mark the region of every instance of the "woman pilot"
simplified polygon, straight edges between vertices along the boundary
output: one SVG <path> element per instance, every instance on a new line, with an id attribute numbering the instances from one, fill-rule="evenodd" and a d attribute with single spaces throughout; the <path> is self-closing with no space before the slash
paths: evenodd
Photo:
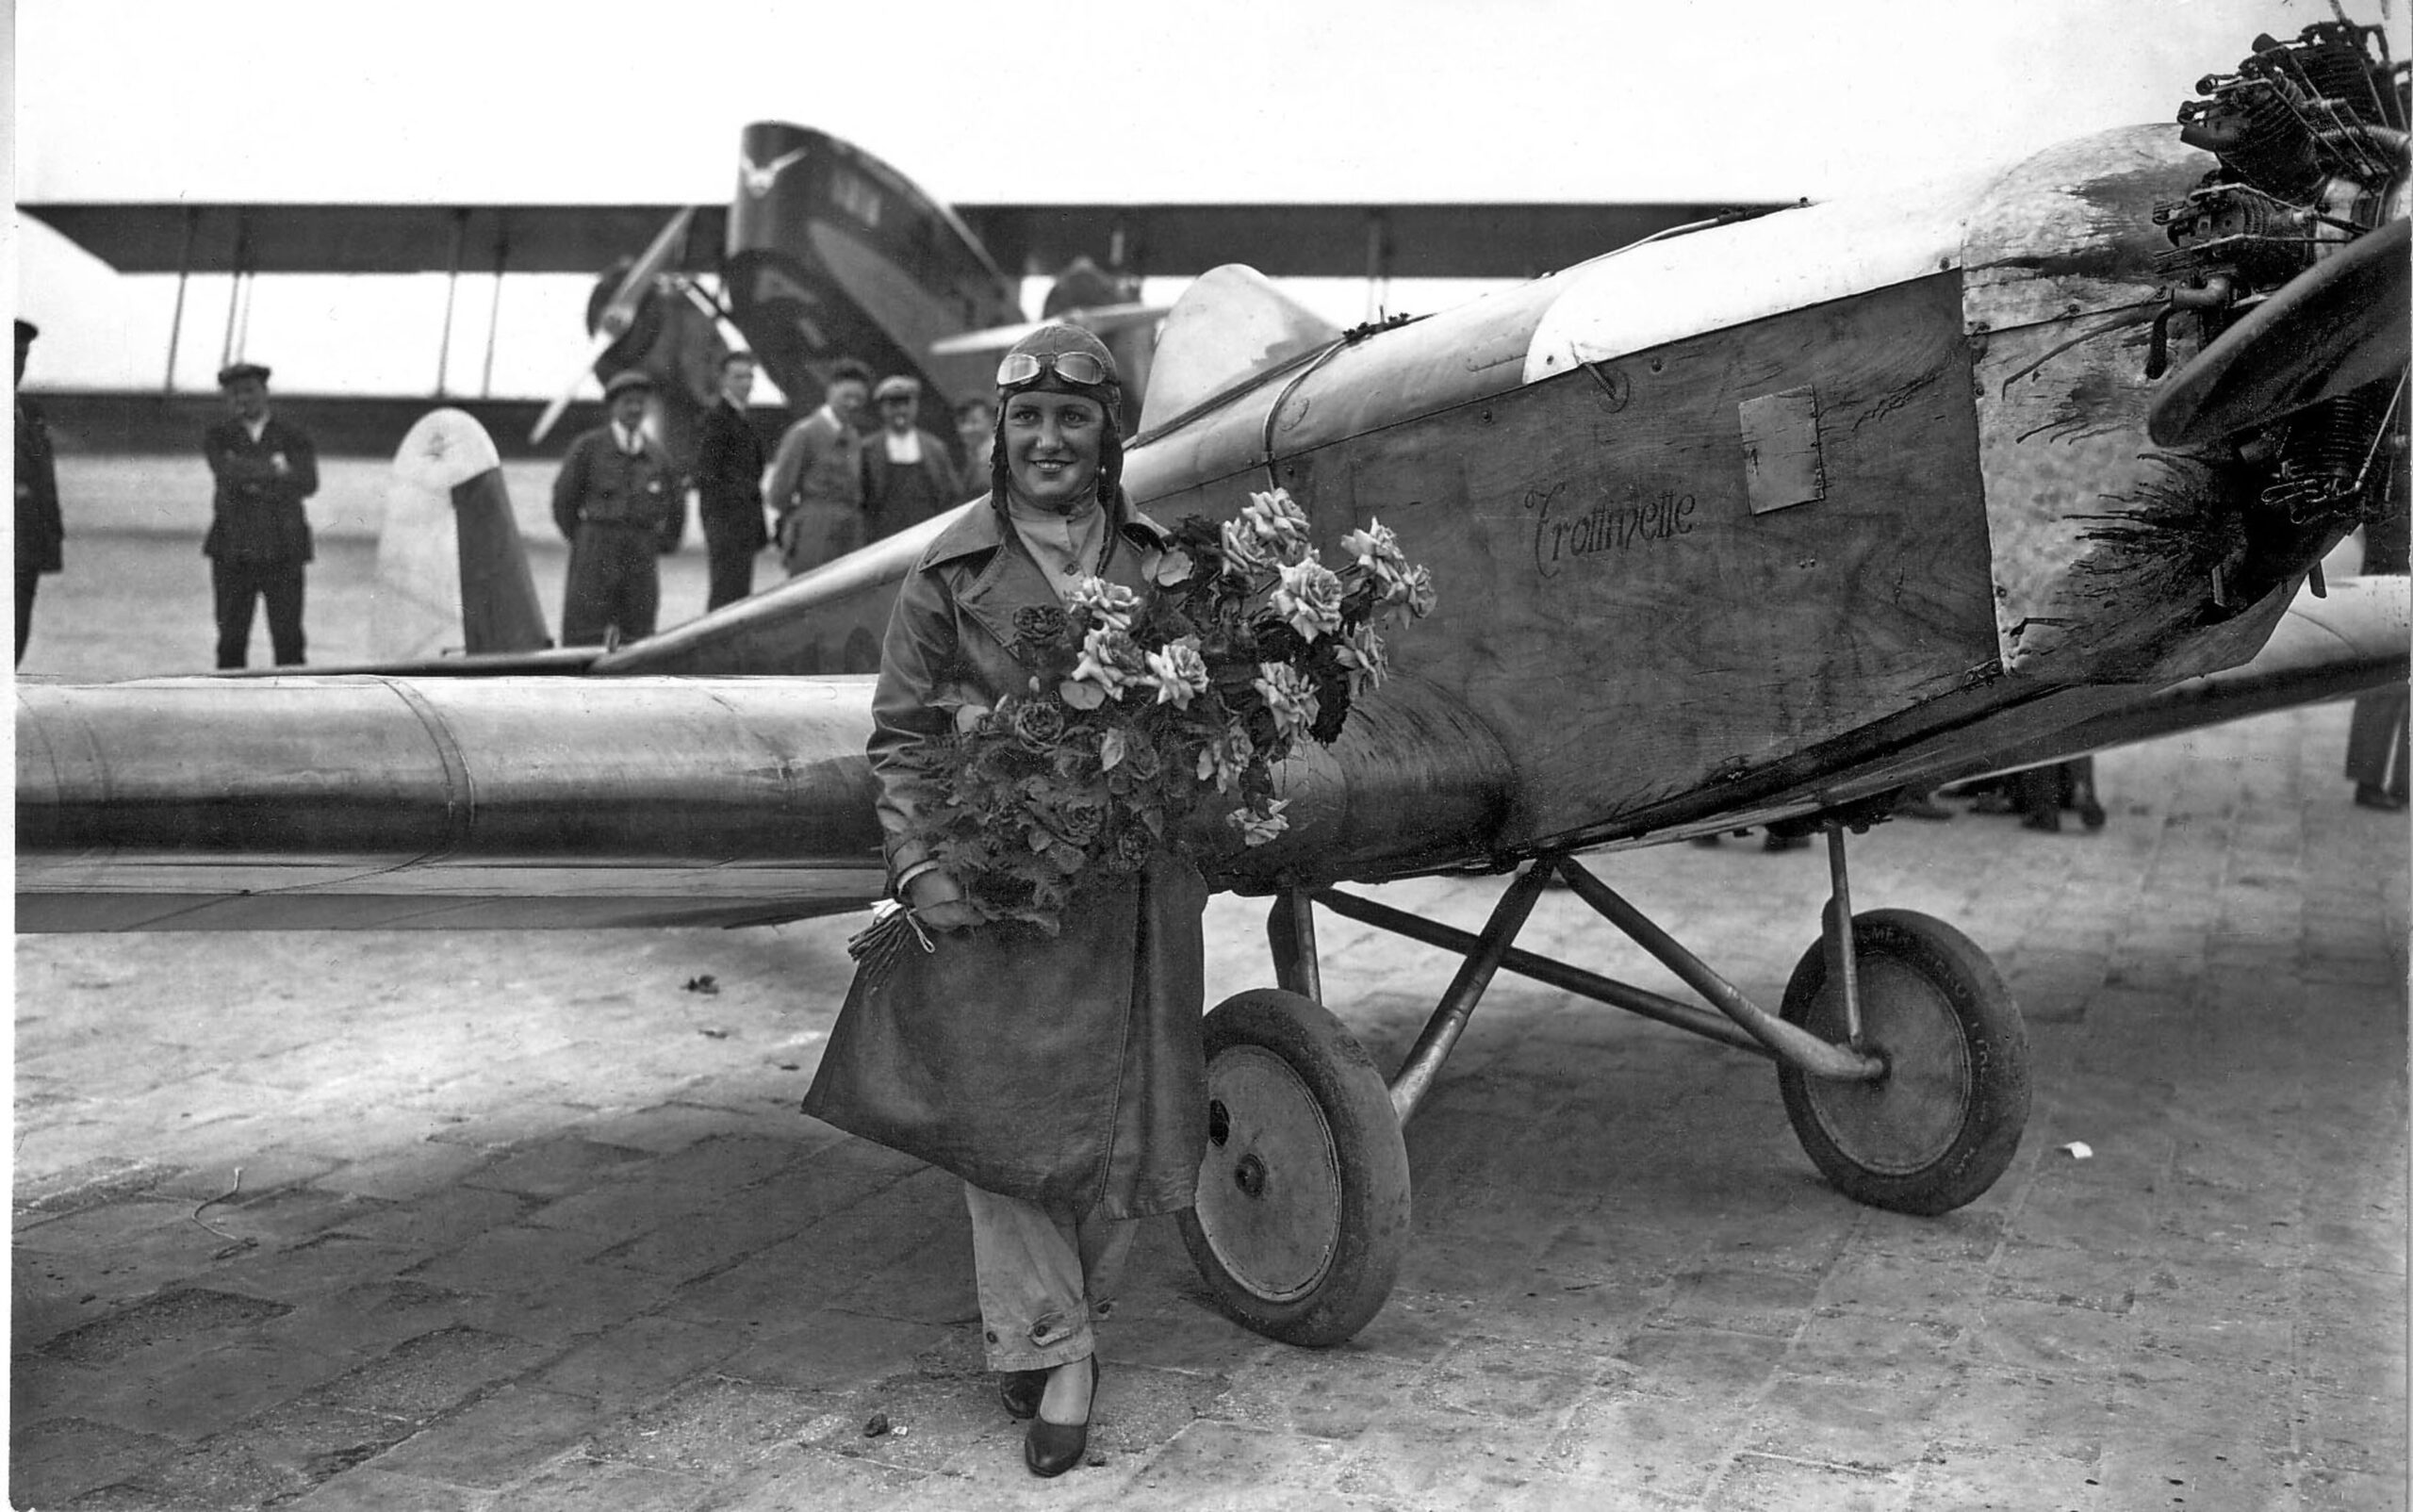
<path id="1" fill-rule="evenodd" d="M 1019 340 L 996 370 L 998 420 L 989 491 L 932 542 L 902 583 L 884 641 L 869 749 L 893 888 L 928 930 L 935 951 L 915 961 L 910 991 L 849 994 L 804 1109 L 841 1127 L 925 1159 L 965 1178 L 986 1353 L 1009 1413 L 1029 1420 L 1024 1457 L 1035 1475 L 1057 1476 L 1082 1459 L 1098 1379 L 1093 1331 L 1141 1218 L 1190 1207 L 1206 1128 L 1201 1024 L 1205 885 L 1190 861 L 1160 847 L 1141 872 L 1078 894 L 1056 937 L 1020 923 L 985 924 L 958 879 L 933 862 L 917 835 L 916 814 L 933 795 L 926 759 L 959 710 L 1026 689 L 1031 674 L 1012 653 L 1017 611 L 1059 607 L 1074 585 L 1092 575 L 1143 592 L 1167 543 L 1162 528 L 1132 509 L 1121 489 L 1120 384 L 1111 353 L 1087 330 L 1049 324 Z"/>

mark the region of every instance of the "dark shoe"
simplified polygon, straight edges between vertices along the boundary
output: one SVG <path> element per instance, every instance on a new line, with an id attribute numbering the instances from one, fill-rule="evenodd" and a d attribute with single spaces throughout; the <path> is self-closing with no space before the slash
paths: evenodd
<path id="1" fill-rule="evenodd" d="M 1925 820 L 1941 821 L 1953 819 L 1955 812 L 1929 797 L 1919 797 L 1898 803 L 1892 812 L 1897 816 Z"/>
<path id="2" fill-rule="evenodd" d="M 999 1384 L 999 1397 L 1012 1420 L 1021 1421 L 1033 1419 L 1038 1412 L 1048 1373 L 1045 1370 L 1004 1372 Z"/>
<path id="3" fill-rule="evenodd" d="M 1765 833 L 1763 843 L 1763 851 L 1779 852 L 1805 846 L 1808 843 L 1806 836 L 1781 834 L 1772 830 Z"/>
<path id="4" fill-rule="evenodd" d="M 2356 806 L 2389 812 L 2402 811 L 2407 807 L 2406 795 L 2393 792 L 2377 783 L 2362 782 L 2357 784 L 2353 800 Z"/>
<path id="5" fill-rule="evenodd" d="M 1034 1475 L 1048 1479 L 1061 1474 L 1080 1463 L 1087 1451 L 1089 1418 L 1075 1424 L 1057 1424 L 1041 1416 L 1032 1417 L 1026 1437 L 1026 1465 Z M 1093 1418 L 1099 1369 L 1094 1354 L 1089 1357 L 1092 1395 L 1090 1414 Z"/>

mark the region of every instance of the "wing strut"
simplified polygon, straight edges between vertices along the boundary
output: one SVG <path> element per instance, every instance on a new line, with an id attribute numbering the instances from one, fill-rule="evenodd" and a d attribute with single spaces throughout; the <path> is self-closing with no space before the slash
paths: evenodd
<path id="1" fill-rule="evenodd" d="M 238 212 L 226 326 L 222 347 L 221 368 L 226 367 L 242 355 L 238 341 L 238 315 L 244 310 L 251 258 L 250 233 L 248 211 Z M 241 324 L 246 334 L 248 321 L 246 317 Z"/>
<path id="2" fill-rule="evenodd" d="M 174 376 L 198 210 L 189 205 L 184 209 L 177 274 L 177 287 L 162 392 L 172 394 L 174 390 Z"/>
<path id="3" fill-rule="evenodd" d="M 509 248 L 509 228 L 505 225 L 498 228 L 495 252 L 494 285 L 490 300 L 489 316 L 480 389 L 481 399 L 491 398 L 492 371 L 497 342 L 500 305 Z"/>
<path id="4" fill-rule="evenodd" d="M 451 339 L 468 212 L 465 209 L 455 209 L 448 259 L 446 298 L 439 346 L 438 369 L 435 392 L 438 400 L 446 396 Z"/>

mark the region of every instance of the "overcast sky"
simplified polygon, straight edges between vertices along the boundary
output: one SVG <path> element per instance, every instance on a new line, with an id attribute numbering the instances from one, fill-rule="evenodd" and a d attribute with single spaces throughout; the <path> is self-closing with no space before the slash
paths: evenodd
<path id="1" fill-rule="evenodd" d="M 255 0 L 235 8 L 151 0 L 17 0 L 15 170 L 19 201 L 721 202 L 732 191 L 739 129 L 751 119 L 788 118 L 852 139 L 945 200 L 1765 199 L 1881 191 L 2107 125 L 2169 119 L 2203 73 L 2231 69 L 2261 29 L 2285 37 L 2331 15 L 2329 0 L 1507 0 L 980 6 L 927 0 L 883 26 L 884 7 L 687 0 L 648 6 L 443 0 L 374 7 Z M 248 347 L 295 389 L 424 391 L 433 385 L 444 281 L 262 279 Z M 174 279 L 117 277 L 40 225 L 18 224 L 16 306 L 46 328 L 30 379 L 39 386 L 157 386 L 162 375 Z M 518 279 L 503 294 L 498 392 L 549 391 L 577 353 L 583 280 Z M 193 280 L 178 383 L 206 386 L 226 323 L 228 281 Z M 455 325 L 454 384 L 475 386 L 490 279 L 464 277 Z M 1361 289 L 1314 291 L 1350 320 Z M 2405 6 L 2390 0 L 2389 35 L 2405 54 Z M 2356 0 L 2353 15 L 2379 20 L 2378 0 Z"/>

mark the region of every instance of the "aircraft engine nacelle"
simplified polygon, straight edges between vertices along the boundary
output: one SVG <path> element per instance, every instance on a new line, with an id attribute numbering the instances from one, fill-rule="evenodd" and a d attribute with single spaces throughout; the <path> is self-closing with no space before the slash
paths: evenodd
<path id="1" fill-rule="evenodd" d="M 954 216 L 883 161 L 825 133 L 780 122 L 757 122 L 744 130 L 738 189 L 729 221 L 723 276 L 733 320 L 765 369 L 799 414 L 819 403 L 829 367 L 845 356 L 869 364 L 877 375 L 915 375 L 932 393 L 926 423 L 943 402 L 973 392 L 962 366 L 934 368 L 927 354 L 931 343 L 957 331 L 1020 319 L 1018 294 Z"/>

